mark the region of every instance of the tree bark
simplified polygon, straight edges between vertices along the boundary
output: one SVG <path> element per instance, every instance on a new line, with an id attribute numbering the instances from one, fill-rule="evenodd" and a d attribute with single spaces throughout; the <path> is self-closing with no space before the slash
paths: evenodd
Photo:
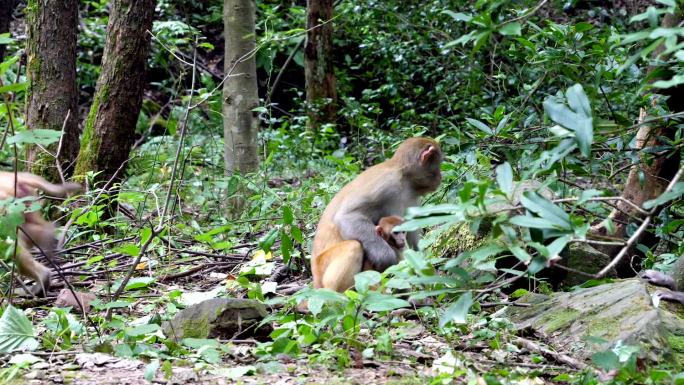
<path id="1" fill-rule="evenodd" d="M 255 32 L 255 0 L 224 0 L 224 25 L 225 45 L 224 72 L 227 77 L 223 87 L 223 122 L 224 130 L 226 173 L 230 175 L 235 173 L 242 174 L 257 170 L 259 163 L 257 149 L 257 143 L 258 123 L 257 114 L 253 109 L 257 107 L 259 103 L 257 88 L 256 67 L 254 51 L 256 47 Z"/>
<path id="2" fill-rule="evenodd" d="M 110 181 L 117 182 L 122 180 L 134 137 L 136 125 L 140 111 L 145 82 L 146 64 L 150 46 L 150 34 L 146 31 L 151 30 L 155 7 L 155 0 L 112 0 L 100 75 L 98 79 L 92 105 L 86 121 L 75 173 L 82 175 L 89 171 L 100 171 L 96 181 Z"/>
<path id="3" fill-rule="evenodd" d="M 66 173 L 70 174 L 78 152 L 79 142 L 78 111 L 78 90 L 76 80 L 76 54 L 79 0 L 30 0 L 26 8 L 28 36 L 27 43 L 27 77 L 29 81 L 26 116 L 28 129 L 46 129 L 64 131 L 57 161 Z M 58 150 L 58 144 L 54 143 L 47 148 L 49 154 L 37 146 L 32 146 L 27 149 L 28 170 L 54 181 L 60 181 L 54 156 Z"/>
<path id="4" fill-rule="evenodd" d="M 317 129 L 323 124 L 336 122 L 337 103 L 336 82 L 332 61 L 333 54 L 333 26 L 332 22 L 333 12 L 333 0 L 307 0 L 307 33 L 305 47 L 305 78 L 306 98 L 308 106 L 308 127 L 313 130 Z"/>
<path id="5" fill-rule="evenodd" d="M 13 11 L 15 6 L 15 0 L 0 0 L 0 34 L 2 34 L 10 32 L 10 27 L 12 16 Z M 4 59 L 6 49 L 6 45 L 0 45 L 0 64 Z"/>

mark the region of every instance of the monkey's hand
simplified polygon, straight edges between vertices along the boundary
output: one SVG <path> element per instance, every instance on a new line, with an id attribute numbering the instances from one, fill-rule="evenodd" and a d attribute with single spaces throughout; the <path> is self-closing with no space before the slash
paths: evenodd
<path id="1" fill-rule="evenodd" d="M 658 299 L 674 302 L 678 302 L 684 305 L 684 292 L 681 292 L 672 291 L 668 292 L 659 292 L 655 294 L 660 298 Z"/>
<path id="2" fill-rule="evenodd" d="M 658 271 L 652 270 L 647 270 L 640 276 L 648 282 L 654 285 L 668 288 L 673 289 L 675 288 L 675 282 L 673 278 L 667 274 Z"/>

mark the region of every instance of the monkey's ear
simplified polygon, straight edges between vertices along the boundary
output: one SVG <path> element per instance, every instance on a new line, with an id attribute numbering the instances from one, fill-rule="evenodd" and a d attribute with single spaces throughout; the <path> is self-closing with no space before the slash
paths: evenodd
<path id="1" fill-rule="evenodd" d="M 434 157 L 438 155 L 439 151 L 435 146 L 431 145 L 426 148 L 422 150 L 419 160 L 421 165 L 424 165 L 430 160 Z"/>
<path id="2" fill-rule="evenodd" d="M 376 234 L 382 238 L 384 238 L 384 233 L 382 227 L 378 225 L 378 226 L 375 227 Z"/>

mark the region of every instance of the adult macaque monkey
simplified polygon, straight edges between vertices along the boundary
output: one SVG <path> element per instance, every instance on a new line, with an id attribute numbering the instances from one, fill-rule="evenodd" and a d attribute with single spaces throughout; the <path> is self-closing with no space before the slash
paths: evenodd
<path id="1" fill-rule="evenodd" d="M 366 170 L 339 191 L 326 207 L 318 224 L 313 244 L 312 267 L 314 288 L 326 288 L 341 292 L 353 286 L 354 282 L 354 275 L 361 271 L 364 265 L 364 259 L 373 269 L 381 272 L 398 261 L 397 253 L 376 231 L 376 224 L 383 217 L 403 214 L 408 207 L 418 206 L 418 200 L 422 195 L 436 190 L 441 181 L 440 167 L 442 156 L 439 144 L 430 138 L 410 138 L 402 143 L 391 158 Z M 411 232 L 405 235 L 410 247 L 416 247 L 418 239 L 418 232 Z"/>
<path id="2" fill-rule="evenodd" d="M 29 251 L 32 247 L 37 246 L 49 258 L 53 258 L 57 247 L 56 229 L 54 225 L 44 219 L 39 212 L 24 212 L 24 221 L 18 232 L 18 238 L 19 244 L 16 253 L 16 263 L 19 273 L 34 280 L 37 284 L 33 294 L 46 294 L 50 287 L 50 269 L 35 260 Z M 12 197 L 21 198 L 32 196 L 37 196 L 37 190 L 41 190 L 50 196 L 63 197 L 70 193 L 81 191 L 81 185 L 70 182 L 63 184 L 54 184 L 37 175 L 24 172 L 17 173 L 16 184 L 14 172 L 0 172 L 0 199 L 7 199 Z"/>

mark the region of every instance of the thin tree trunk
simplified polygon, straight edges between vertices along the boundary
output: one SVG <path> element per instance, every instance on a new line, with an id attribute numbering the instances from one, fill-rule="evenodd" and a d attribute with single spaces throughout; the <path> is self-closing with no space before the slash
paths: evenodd
<path id="1" fill-rule="evenodd" d="M 78 92 L 76 80 L 76 53 L 78 18 L 78 0 L 31 0 L 26 8 L 28 33 L 27 46 L 27 75 L 29 82 L 27 109 L 27 128 L 32 129 L 47 129 L 61 131 L 64 127 L 64 132 L 58 162 L 68 175 L 71 171 L 78 152 L 79 142 L 78 111 L 77 112 Z M 49 153 L 34 145 L 27 149 L 28 166 L 31 171 L 54 181 L 60 181 L 57 171 L 55 158 L 58 148 L 58 143 L 48 146 Z"/>
<path id="2" fill-rule="evenodd" d="M 332 123 L 336 121 L 337 104 L 336 81 L 332 62 L 333 44 L 333 26 L 332 22 L 333 12 L 333 0 L 307 0 L 307 33 L 305 47 L 305 70 L 306 96 L 308 107 L 308 128 L 315 130 L 325 123 Z"/>
<path id="3" fill-rule="evenodd" d="M 223 92 L 223 121 L 224 131 L 226 171 L 228 175 L 235 173 L 242 174 L 257 170 L 259 163 L 257 149 L 257 143 L 258 123 L 257 114 L 253 109 L 257 108 L 259 102 L 257 90 L 256 65 L 254 51 L 256 46 L 255 37 L 255 0 L 224 0 L 224 24 L 225 46 L 224 72 L 228 78 L 224 83 Z"/>
<path id="4" fill-rule="evenodd" d="M 146 64 L 150 46 L 150 34 L 146 31 L 151 30 L 155 7 L 155 0 L 112 0 L 101 71 L 90 111 L 86 121 L 75 173 L 82 175 L 89 171 L 100 171 L 97 180 L 106 182 L 113 178 L 114 182 L 120 181 L 124 175 L 125 167 L 134 139 L 135 130 L 141 106 L 145 82 Z"/>
<path id="5" fill-rule="evenodd" d="M 12 15 L 15 5 L 15 0 L 0 0 L 0 34 L 2 34 L 10 32 L 10 26 Z M 6 45 L 0 45 L 0 63 L 4 60 Z"/>
<path id="6" fill-rule="evenodd" d="M 680 162 L 679 150 L 674 153 L 670 153 L 655 156 L 651 162 L 647 161 L 648 154 L 643 154 L 641 161 L 631 168 L 624 186 L 621 196 L 632 202 L 638 206 L 642 206 L 644 202 L 658 197 L 664 190 L 679 168 Z M 667 125 L 667 122 L 658 121 L 651 124 L 642 125 L 636 135 L 636 148 L 641 149 L 668 145 L 662 138 L 673 139 L 676 131 L 674 125 Z M 619 201 L 609 216 L 615 226 L 615 233 L 609 235 L 620 238 L 626 238 L 628 225 L 633 222 L 632 218 L 641 216 L 632 206 Z M 681 88 L 675 87 L 663 90 L 662 94 L 669 96 L 667 103 L 668 108 L 673 112 L 684 111 L 684 96 Z M 631 276 L 640 266 L 633 266 L 630 260 L 625 259 L 616 267 L 619 276 Z M 663 17 L 662 25 L 665 29 L 676 26 L 681 18 L 679 15 L 668 14 Z M 646 231 L 638 242 L 650 247 L 654 245 L 656 238 Z M 617 253 L 621 246 L 604 246 L 598 248 L 605 253 L 612 256 Z M 654 51 L 654 56 L 658 56 L 663 50 L 664 45 Z M 640 121 L 647 119 L 646 111 L 642 109 Z M 640 254 L 636 249 L 627 253 L 629 255 Z M 605 234 L 605 228 L 597 228 L 598 233 Z M 634 261 L 639 262 L 639 258 Z"/>

